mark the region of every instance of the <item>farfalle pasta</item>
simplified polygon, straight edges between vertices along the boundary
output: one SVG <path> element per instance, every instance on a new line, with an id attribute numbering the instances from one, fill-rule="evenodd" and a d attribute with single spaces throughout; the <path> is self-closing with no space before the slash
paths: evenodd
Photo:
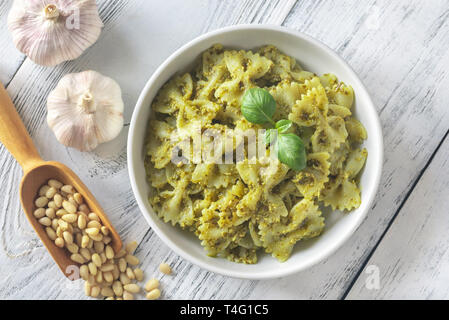
<path id="1" fill-rule="evenodd" d="M 282 262 L 288 259 L 296 243 L 319 236 L 323 231 L 326 223 L 321 209 L 326 206 L 343 211 L 350 211 L 360 206 L 361 198 L 358 179 L 368 155 L 361 145 L 367 137 L 365 128 L 353 115 L 354 93 L 352 87 L 340 81 L 332 73 L 318 76 L 301 68 L 296 60 L 282 53 L 274 46 L 265 46 L 256 51 L 226 50 L 220 45 L 215 45 L 203 53 L 200 60 L 192 71 L 172 78 L 161 88 L 152 104 L 152 115 L 148 125 L 145 163 L 147 179 L 150 186 L 149 202 L 162 220 L 190 231 L 196 235 L 209 256 L 226 258 L 238 263 L 256 263 L 258 253 L 264 251 Z M 289 130 L 303 139 L 307 153 L 307 167 L 301 171 L 294 171 L 273 156 L 273 152 L 267 145 L 255 157 L 250 154 L 250 147 L 256 144 L 258 148 L 264 137 L 257 136 L 253 142 L 240 133 L 246 130 L 264 130 L 264 126 L 248 122 L 241 114 L 241 100 L 245 91 L 254 87 L 265 88 L 275 99 L 277 107 L 272 120 L 288 119 L 294 123 Z M 242 157 L 235 156 L 242 149 Z"/>

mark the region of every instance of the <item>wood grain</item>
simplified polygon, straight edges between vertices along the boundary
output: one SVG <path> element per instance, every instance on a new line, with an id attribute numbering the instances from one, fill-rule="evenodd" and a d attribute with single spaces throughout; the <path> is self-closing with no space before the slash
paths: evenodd
<path id="1" fill-rule="evenodd" d="M 449 99 L 447 66 L 449 62 L 449 3 L 444 0 L 433 0 L 431 6 L 422 1 L 352 0 L 330 1 L 229 1 L 183 0 L 161 1 L 105 1 L 98 1 L 105 28 L 98 42 L 79 59 L 53 68 L 42 68 L 25 59 L 19 70 L 14 55 L 0 62 L 0 77 L 10 82 L 8 89 L 43 158 L 59 160 L 74 169 L 98 199 L 125 240 L 137 239 L 140 243 L 137 254 L 142 260 L 147 276 L 160 275 L 156 269 L 161 261 L 168 261 L 175 269 L 174 277 L 162 276 L 163 297 L 190 299 L 281 299 L 308 299 L 370 297 L 397 297 L 411 290 L 416 297 L 447 297 L 445 286 L 437 283 L 443 281 L 446 264 L 436 261 L 447 257 L 443 249 L 449 240 L 437 225 L 437 218 L 417 216 L 412 221 L 415 227 L 424 224 L 425 232 L 419 236 L 405 232 L 416 247 L 408 260 L 404 254 L 396 268 L 388 257 L 404 244 L 391 230 L 403 232 L 404 210 L 430 194 L 429 182 L 417 182 L 431 157 L 449 129 L 449 110 L 446 105 Z M 138 210 L 130 188 L 126 167 L 126 128 L 119 138 L 102 146 L 93 153 L 83 154 L 59 145 L 45 123 L 45 98 L 64 74 L 91 68 L 117 79 L 123 90 L 128 122 L 139 92 L 155 68 L 172 52 L 186 42 L 207 31 L 236 23 L 260 23 L 281 24 L 306 33 L 322 41 L 340 54 L 358 73 L 370 92 L 381 117 L 385 141 L 385 157 L 383 177 L 378 195 L 367 218 L 351 239 L 329 259 L 304 272 L 281 279 L 265 281 L 249 281 L 227 278 L 207 272 L 181 259 L 167 248 L 149 228 Z M 16 193 L 21 175 L 20 169 L 1 145 L 0 156 L 2 191 L 0 195 L 0 271 L 4 276 L 0 281 L 0 298 L 83 299 L 80 283 L 66 282 L 43 248 L 22 214 Z M 363 292 L 364 273 L 358 274 L 402 205 L 402 210 L 384 239 L 388 243 L 379 245 L 371 260 L 381 266 L 384 285 L 379 293 Z M 447 141 L 438 152 L 428 170 L 447 169 L 447 164 L 437 165 L 439 159 L 447 157 Z M 448 184 L 440 183 L 442 191 L 431 198 L 447 209 L 444 194 L 448 195 Z M 423 281 L 414 286 L 409 283 L 427 271 L 434 276 L 427 287 Z M 11 4 L 9 0 L 0 4 L 0 21 L 5 21 L 6 8 Z M 425 201 L 418 207 L 425 212 L 435 212 L 431 202 Z M 424 239 L 425 233 L 437 232 L 440 238 Z M 0 25 L 0 39 L 6 39 L 4 25 Z M 0 50 L 12 45 L 0 40 Z M 447 180 L 447 176 L 433 175 L 433 179 Z M 422 179 L 431 174 L 425 171 Z M 417 241 L 425 241 L 420 247 Z"/>
<path id="2" fill-rule="evenodd" d="M 13 44 L 12 39 L 7 27 L 7 18 L 8 12 L 11 6 L 12 1 L 0 1 L 0 53 L 2 58 L 0 60 L 0 82 L 5 86 L 7 86 L 13 77 L 15 73 L 25 59 L 25 56 L 16 49 Z"/>
<path id="3" fill-rule="evenodd" d="M 449 227 L 449 221 L 447 211 L 449 207 L 449 138 L 446 138 L 432 161 L 391 226 L 374 254 L 367 263 L 367 267 L 363 271 L 349 294 L 347 299 L 442 299 L 446 301 L 449 297 L 448 276 L 449 264 L 449 238 L 447 234 Z M 372 286 L 373 280 L 369 277 L 377 276 L 372 272 L 373 268 L 379 268 L 379 287 Z"/>
<path id="4" fill-rule="evenodd" d="M 126 128 L 117 139 L 100 147 L 93 153 L 81 153 L 58 144 L 45 122 L 45 98 L 64 74 L 92 68 L 117 80 L 123 89 L 126 108 L 125 120 L 129 121 L 133 108 L 141 89 L 154 70 L 169 54 L 189 40 L 207 31 L 231 24 L 256 22 L 267 23 L 279 23 L 283 21 L 295 1 L 198 1 L 195 6 L 182 0 L 154 2 L 141 1 L 99 1 L 100 14 L 106 26 L 97 43 L 77 60 L 65 63 L 55 68 L 39 67 L 27 59 L 16 73 L 7 89 L 43 158 L 62 161 L 76 172 L 97 198 L 124 240 L 144 239 L 137 253 L 144 259 L 143 269 L 152 275 L 161 261 L 178 259 L 177 273 L 184 269 L 188 274 L 186 283 L 193 281 L 199 286 L 210 274 L 179 260 L 150 230 L 137 208 L 130 186 L 126 165 Z M 0 163 L 3 169 L 0 174 L 4 192 L 0 195 L 0 221 L 1 233 L 0 272 L 6 276 L 0 280 L 0 298 L 84 299 L 80 282 L 74 283 L 64 279 L 27 223 L 18 203 L 17 191 L 22 171 L 1 145 L 0 150 Z M 170 297 L 182 293 L 177 290 L 168 290 L 168 283 L 177 283 L 167 281 L 166 295 Z M 206 275 L 198 278 L 198 273 Z M 189 296 L 194 297 L 193 291 Z"/>

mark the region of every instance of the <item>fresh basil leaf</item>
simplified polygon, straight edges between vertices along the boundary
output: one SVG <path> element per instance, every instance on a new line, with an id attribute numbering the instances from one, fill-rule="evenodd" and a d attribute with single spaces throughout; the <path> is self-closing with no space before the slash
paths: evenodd
<path id="1" fill-rule="evenodd" d="M 283 120 L 280 120 L 276 123 L 275 128 L 278 129 L 279 133 L 285 133 L 292 125 L 292 121 L 285 119 L 281 119 Z"/>
<path id="2" fill-rule="evenodd" d="M 279 130 L 274 129 L 270 129 L 265 131 L 265 144 L 268 145 L 272 143 L 277 139 L 278 131 Z"/>
<path id="3" fill-rule="evenodd" d="M 271 119 L 276 109 L 276 103 L 274 99 L 268 91 L 264 89 L 260 88 L 251 88 L 245 92 L 242 101 L 241 110 L 244 117 L 250 122 L 257 124 L 263 124 L 269 122 L 274 123 L 272 119 Z"/>
<path id="4" fill-rule="evenodd" d="M 276 145 L 276 150 L 279 161 L 285 164 L 295 171 L 300 171 L 306 167 L 306 154 L 304 144 L 302 140 L 296 135 L 292 133 L 288 133 L 286 134 L 279 134 L 277 140 Z"/>

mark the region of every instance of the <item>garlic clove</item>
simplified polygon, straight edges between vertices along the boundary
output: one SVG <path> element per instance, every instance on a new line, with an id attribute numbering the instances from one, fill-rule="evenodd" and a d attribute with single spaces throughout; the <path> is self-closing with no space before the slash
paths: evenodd
<path id="1" fill-rule="evenodd" d="M 59 82 L 57 86 L 50 94 L 47 100 L 47 110 L 48 108 L 47 121 L 49 126 L 53 131 L 59 142 L 69 147 L 75 148 L 81 151 L 90 151 L 96 148 L 100 144 L 112 140 L 121 132 L 124 123 L 123 114 L 124 106 L 119 85 L 113 79 L 106 77 L 95 71 L 85 71 L 85 72 L 69 74 L 63 77 Z"/>
<path id="2" fill-rule="evenodd" d="M 81 1 L 65 0 L 15 0 L 8 16 L 8 27 L 12 36 L 15 46 L 37 64 L 48 66 L 54 66 L 64 61 L 73 60 L 77 58 L 99 38 L 103 24 L 98 14 L 98 9 L 95 0 L 85 0 Z"/>

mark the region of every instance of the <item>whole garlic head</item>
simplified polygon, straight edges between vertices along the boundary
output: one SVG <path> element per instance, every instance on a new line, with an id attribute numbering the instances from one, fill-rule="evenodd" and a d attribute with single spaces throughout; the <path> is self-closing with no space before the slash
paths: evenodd
<path id="1" fill-rule="evenodd" d="M 76 59 L 99 38 L 103 24 L 98 14 L 98 9 L 95 0 L 14 0 L 13 4 L 8 16 L 8 27 L 11 33 L 15 46 L 37 64 L 48 66 L 54 66 L 64 61 Z"/>
<path id="2" fill-rule="evenodd" d="M 85 72 L 69 74 L 63 77 L 59 82 L 57 86 L 49 95 L 47 101 L 47 110 L 48 108 L 47 121 L 49 126 L 53 131 L 59 142 L 69 147 L 73 147 L 82 151 L 91 151 L 100 144 L 114 139 L 119 134 L 123 127 L 124 122 L 123 115 L 124 106 L 121 95 L 121 90 L 119 86 L 113 79 L 106 77 L 95 71 L 85 71 Z"/>

